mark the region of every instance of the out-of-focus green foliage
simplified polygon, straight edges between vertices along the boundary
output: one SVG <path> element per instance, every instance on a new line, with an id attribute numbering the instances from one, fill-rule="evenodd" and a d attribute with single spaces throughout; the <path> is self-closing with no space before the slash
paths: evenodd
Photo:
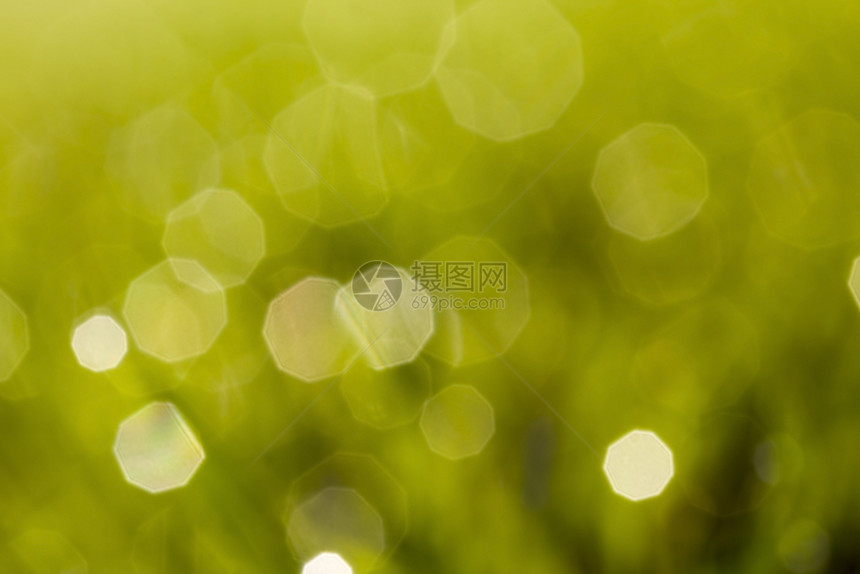
<path id="1" fill-rule="evenodd" d="M 295 573 L 319 551 L 338 552 L 358 572 L 410 573 L 853 572 L 860 568 L 860 457 L 855 455 L 860 428 L 860 288 L 848 279 L 860 248 L 860 3 L 787 0 L 387 0 L 113 1 L 0 0 L 0 571 L 12 573 Z M 369 261 L 385 261 L 409 274 L 416 262 L 505 264 L 507 285 L 446 294 L 478 306 L 502 300 L 503 308 L 428 308 L 431 288 L 404 278 L 396 316 L 335 303 L 355 291 L 354 273 Z M 659 495 L 636 503 L 619 495 L 605 475 L 607 447 L 636 429 L 651 431 L 671 450 L 674 475 Z M 117 366 L 97 373 L 79 363 L 113 366 L 92 341 L 82 362 L 71 345 L 76 328 L 96 314 L 113 318 L 127 333 L 128 352 Z"/>

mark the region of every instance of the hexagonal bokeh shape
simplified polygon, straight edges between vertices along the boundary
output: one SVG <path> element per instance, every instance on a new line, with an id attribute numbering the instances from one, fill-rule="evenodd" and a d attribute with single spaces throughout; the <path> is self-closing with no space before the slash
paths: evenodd
<path id="1" fill-rule="evenodd" d="M 395 549 L 405 534 L 407 527 L 407 500 L 403 489 L 392 476 L 370 456 L 339 453 L 328 458 L 291 483 L 284 520 L 290 546 L 298 561 L 305 562 L 321 552 L 338 552 L 358 573 L 382 566 Z"/>
<path id="2" fill-rule="evenodd" d="M 274 118 L 264 153 L 266 170 L 285 207 L 292 212 L 324 227 L 335 227 L 373 216 L 381 210 L 388 200 L 379 147 L 373 98 L 367 93 L 353 88 L 326 85 L 311 92 L 290 105 Z"/>
<path id="3" fill-rule="evenodd" d="M 163 221 L 174 207 L 198 191 L 215 185 L 219 177 L 215 142 L 208 132 L 183 108 L 166 104 L 150 111 L 114 134 L 109 144 L 105 168 L 108 173 L 117 184 L 126 208 L 134 214 L 145 218 Z"/>
<path id="4" fill-rule="evenodd" d="M 430 370 L 428 364 L 420 360 L 411 363 L 380 371 L 360 363 L 352 367 L 343 377 L 340 384 L 341 391 L 353 416 L 359 421 L 372 427 L 382 430 L 398 427 L 413 421 L 418 415 L 424 403 L 430 396 Z"/>
<path id="5" fill-rule="evenodd" d="M 24 313 L 3 290 L 0 290 L 0 340 L 4 341 L 0 349 L 0 383 L 8 380 L 17 368 L 29 349 L 29 337 L 27 317 Z"/>
<path id="6" fill-rule="evenodd" d="M 695 147 L 676 127 L 665 124 L 643 123 L 626 132 L 601 150 L 594 172 L 592 187 L 609 225 L 615 229 L 645 242 L 669 234 L 683 227 L 697 215 L 709 194 L 706 160 Z"/>
<path id="7" fill-rule="evenodd" d="M 748 191 L 763 223 L 771 234 L 793 245 L 813 249 L 841 243 L 860 237 L 860 197 L 844 190 L 860 189 L 860 124 L 850 115 L 826 110 L 810 110 L 792 119 L 759 141 L 752 158 L 747 183 Z"/>
<path id="8" fill-rule="evenodd" d="M 123 421 L 119 426 L 114 445 L 114 454 L 127 481 L 132 484 L 151 493 L 158 493 L 185 486 L 191 479 L 205 458 L 204 450 L 196 437 L 174 405 L 167 402 L 154 402 L 147 405 Z"/>
<path id="9" fill-rule="evenodd" d="M 449 34 L 454 40 L 436 71 L 436 76 L 454 119 L 460 124 L 486 137 L 499 141 L 515 139 L 552 127 L 578 92 L 583 82 L 582 48 L 579 33 L 552 5 L 543 0 L 524 2 L 517 0 L 484 0 L 459 15 Z"/>
<path id="10" fill-rule="evenodd" d="M 674 474 L 674 468 L 672 452 L 654 432 L 635 429 L 611 445 L 608 449 L 603 468 L 606 475 L 614 491 L 618 494 L 633 501 L 637 501 L 657 496 L 664 490 Z"/>
<path id="11" fill-rule="evenodd" d="M 202 355 L 210 348 L 227 323 L 226 296 L 217 281 L 196 261 L 184 259 L 168 259 L 147 271 L 134 280 L 129 287 L 123 309 L 124 318 L 138 347 L 144 352 L 167 362 L 176 362 Z"/>
<path id="12" fill-rule="evenodd" d="M 349 328 L 362 352 L 361 358 L 374 369 L 381 370 L 411 362 L 418 356 L 433 333 L 434 325 L 434 313 L 430 306 L 412 306 L 412 298 L 417 294 L 408 292 L 409 276 L 406 271 L 380 261 L 375 261 L 359 269 L 350 285 L 341 288 L 336 305 L 341 320 Z M 388 282 L 397 282 L 398 296 L 392 305 L 383 309 L 368 307 L 367 300 L 358 297 L 370 295 L 375 296 L 388 294 Z M 366 292 L 358 293 L 359 289 Z"/>
<path id="13" fill-rule="evenodd" d="M 334 83 L 360 85 L 377 96 L 384 96 L 413 89 L 429 81 L 442 43 L 445 26 L 454 18 L 454 6 L 452 0 L 314 0 L 307 3 L 303 24 L 304 31 L 326 76 Z"/>
<path id="14" fill-rule="evenodd" d="M 209 189 L 199 193 L 169 213 L 163 237 L 163 246 L 169 257 L 191 259 L 196 260 L 225 288 L 243 284 L 264 256 L 266 250 L 264 225 L 262 219 L 240 195 L 233 190 L 221 189 Z"/>
<path id="15" fill-rule="evenodd" d="M 305 561 L 326 551 L 335 551 L 358 569 L 366 569 L 372 566 L 385 551 L 385 528 L 379 513 L 356 491 L 350 488 L 330 487 L 319 492 L 293 509 L 287 523 L 287 536 L 299 559 Z"/>
<path id="16" fill-rule="evenodd" d="M 125 330 L 112 316 L 104 314 L 96 314 L 87 319 L 75 328 L 71 343 L 73 351 L 79 364 L 83 367 L 95 372 L 103 372 L 117 367 L 125 356 L 128 350 L 127 336 Z"/>
<path id="17" fill-rule="evenodd" d="M 279 369 L 306 382 L 313 382 L 343 373 L 355 360 L 360 350 L 348 328 L 340 318 L 336 308 L 336 302 L 341 286 L 332 279 L 309 277 L 296 284 L 272 301 L 267 312 L 264 328 L 264 336 L 269 349 Z"/>
<path id="18" fill-rule="evenodd" d="M 468 365 L 493 358 L 506 352 L 521 333 L 530 316 L 528 279 L 516 263 L 492 240 L 484 238 L 455 237 L 417 260 L 413 269 L 412 284 L 416 281 L 440 300 L 457 300 L 445 309 L 438 305 L 434 320 L 435 334 L 425 347 L 425 352 L 454 366 Z M 446 265 L 467 265 L 466 274 L 472 274 L 471 288 L 456 283 L 450 291 L 448 285 L 434 285 L 424 265 L 441 265 L 443 275 L 448 273 Z M 430 303 L 420 297 L 411 297 L 421 294 L 409 293 L 411 298 L 419 305 Z"/>
<path id="19" fill-rule="evenodd" d="M 312 559 L 303 566 L 302 574 L 353 574 L 353 570 L 350 566 L 339 554 L 331 552 L 323 552 Z"/>
<path id="20" fill-rule="evenodd" d="M 494 408 L 473 386 L 455 384 L 445 388 L 425 403 L 420 420 L 420 427 L 431 450 L 442 456 L 451 460 L 456 460 L 480 454 L 495 432 Z"/>

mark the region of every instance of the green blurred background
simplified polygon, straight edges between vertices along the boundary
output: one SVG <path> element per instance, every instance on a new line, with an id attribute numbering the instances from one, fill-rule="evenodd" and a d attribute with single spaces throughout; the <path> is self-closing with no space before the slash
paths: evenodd
<path id="1" fill-rule="evenodd" d="M 858 474 L 860 317 L 847 280 L 860 246 L 860 86 L 860 7 L 856 2 L 532 0 L 471 2 L 307 0 L 228 2 L 0 1 L 0 287 L 28 318 L 29 352 L 0 389 L 0 568 L 5 572 L 268 573 L 302 570 L 286 526 L 292 508 L 327 485 L 356 483 L 385 523 L 385 552 L 357 572 L 857 572 L 860 567 Z M 382 259 L 404 268 L 457 236 L 483 237 L 504 252 L 528 280 L 528 294 L 486 325 L 514 342 L 472 364 L 452 365 L 425 352 L 412 371 L 374 387 L 383 397 L 349 391 L 350 375 L 371 384 L 385 373 L 357 373 L 308 384 L 278 371 L 261 332 L 268 302 L 306 276 L 332 277 L 345 285 L 363 262 Z M 167 364 L 134 348 L 115 371 L 97 375 L 78 366 L 69 342 L 77 318 L 98 307 L 120 316 L 129 282 L 166 258 L 161 242 L 167 213 L 200 190 L 213 185 L 235 189 L 265 224 L 266 255 L 245 283 L 226 291 L 230 323 L 210 350 L 196 360 Z M 623 134 L 645 122 L 675 126 L 706 161 L 708 196 L 691 221 L 663 237 L 643 242 L 609 225 L 591 184 L 600 151 Z M 154 496 L 125 482 L 111 449 L 120 422 L 152 400 L 169 400 L 181 410 L 208 457 L 187 487 Z M 453 462 L 430 450 L 417 420 L 423 399 L 456 382 L 474 386 L 494 407 L 496 433 L 479 455 Z M 659 497 L 636 504 L 614 494 L 601 469 L 606 446 L 636 427 L 654 430 L 675 453 L 675 477 Z M 469 129 L 451 110 L 468 97 L 444 86 L 445 67 L 473 47 L 472 64 L 511 81 L 512 104 L 487 87 L 471 104 L 476 117 L 486 114 L 496 132 Z M 345 55 L 374 62 L 400 52 L 405 55 L 341 99 L 313 99 L 333 86 L 331 62 Z M 364 400 L 394 409 L 395 426 L 380 431 L 353 416 Z M 309 193 L 291 195 L 279 187 L 296 179 L 296 153 L 315 166 Z M 551 42 L 574 29 L 581 41 L 581 60 L 562 60 Z M 475 36 L 453 33 L 449 16 L 478 15 Z M 420 385 L 401 403 L 385 403 L 387 385 Z M 283 137 L 291 147 L 266 161 L 266 148 Z M 438 46 L 438 54 L 406 53 L 412 42 Z M 526 110 L 551 120 L 527 130 Z M 7 327 L 1 345 L 16 344 Z M 284 166 L 285 184 L 271 175 Z M 360 541 L 360 527 L 343 527 Z"/>

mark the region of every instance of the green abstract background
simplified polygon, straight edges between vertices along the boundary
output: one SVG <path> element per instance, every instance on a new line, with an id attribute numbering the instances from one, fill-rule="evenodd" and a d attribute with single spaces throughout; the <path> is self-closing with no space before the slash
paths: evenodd
<path id="1" fill-rule="evenodd" d="M 406 573 L 857 572 L 860 568 L 858 475 L 860 318 L 851 270 L 860 250 L 860 5 L 851 0 L 821 2 L 754 0 L 388 0 L 108 1 L 0 0 L 0 571 L 14 573 L 298 573 L 317 551 L 339 552 L 357 572 Z M 359 356 L 332 310 L 302 298 L 281 317 L 269 305 L 311 276 L 347 287 L 359 266 L 378 259 L 408 271 L 415 261 L 504 261 L 509 275 L 503 310 L 432 313 L 429 341 L 356 322 L 365 351 L 380 336 L 414 354 L 397 361 L 387 351 Z M 206 456 L 186 485 L 155 494 L 127 481 L 115 451 L 119 425 L 154 402 L 172 404 Z M 609 446 L 635 428 L 653 431 L 672 452 L 675 473 L 660 495 L 636 503 L 615 492 L 602 467 Z M 128 353 L 116 368 L 97 373 L 82 367 L 71 345 L 74 330 L 95 311 L 113 317 L 128 335 Z M 192 261 L 194 279 L 170 277 L 202 307 L 153 286 L 138 313 L 131 287 L 170 256 Z M 435 438 L 428 412 L 442 403 L 449 435 Z M 201 207 L 211 189 L 231 190 L 222 204 Z M 297 375 L 290 364 L 319 369 L 320 377 Z M 269 324 L 288 339 L 273 343 Z"/>

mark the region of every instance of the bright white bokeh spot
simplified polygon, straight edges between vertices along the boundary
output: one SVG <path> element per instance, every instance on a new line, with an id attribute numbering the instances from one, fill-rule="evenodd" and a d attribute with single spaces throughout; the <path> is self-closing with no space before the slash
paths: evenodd
<path id="1" fill-rule="evenodd" d="M 436 77 L 452 114 L 457 123 L 488 138 L 499 141 L 511 140 L 553 127 L 580 88 L 583 81 L 582 47 L 579 34 L 558 10 L 545 0 L 483 0 L 460 15 L 451 25 L 450 37 L 453 41 L 436 70 Z"/>
<path id="2" fill-rule="evenodd" d="M 299 559 L 306 560 L 323 552 L 334 551 L 357 567 L 372 565 L 385 552 L 385 529 L 383 521 L 376 509 L 353 488 L 328 487 L 301 503 L 290 513 L 287 524 L 287 536 Z"/>
<path id="3" fill-rule="evenodd" d="M 670 481 L 674 473 L 674 468 L 672 452 L 657 435 L 650 431 L 634 430 L 623 437 L 609 447 L 603 467 L 613 489 L 617 494 L 634 501 L 638 501 L 659 495 Z"/>
<path id="4" fill-rule="evenodd" d="M 162 222 L 171 210 L 198 191 L 216 185 L 219 175 L 215 142 L 208 132 L 184 109 L 170 104 L 152 110 L 118 131 L 112 137 L 107 150 L 106 170 L 116 184 L 127 209 L 137 215 Z"/>
<path id="5" fill-rule="evenodd" d="M 480 454 L 495 432 L 494 410 L 491 404 L 472 386 L 456 384 L 445 388 L 425 403 L 420 420 L 420 427 L 431 450 L 442 456 L 451 460 L 456 460 Z"/>
<path id="6" fill-rule="evenodd" d="M 343 372 L 354 362 L 360 350 L 347 326 L 343 322 L 335 308 L 341 286 L 332 279 L 310 277 L 299 282 L 272 301 L 267 312 L 264 328 L 264 337 L 277 366 L 283 371 L 306 382 L 312 382 L 334 376 Z"/>
<path id="7" fill-rule="evenodd" d="M 119 427 L 114 446 L 114 454 L 128 482 L 151 493 L 157 493 L 181 487 L 189 482 L 206 457 L 203 448 L 174 405 L 166 402 L 155 402 L 147 405 L 122 422 Z"/>
<path id="8" fill-rule="evenodd" d="M 245 200 L 233 190 L 221 189 L 210 189 L 199 193 L 172 211 L 169 215 L 163 238 L 163 246 L 169 257 L 197 260 L 224 288 L 240 285 L 246 280 L 265 254 L 265 235 L 263 221 Z"/>
<path id="9" fill-rule="evenodd" d="M 290 211 L 323 227 L 335 227 L 366 218 L 378 213 L 388 200 L 380 153 L 374 100 L 366 91 L 338 86 L 326 85 L 309 93 L 286 108 L 274 118 L 263 156 L 266 170 L 285 207 Z"/>
<path id="10" fill-rule="evenodd" d="M 771 234 L 791 244 L 811 249 L 842 243 L 860 237 L 860 195 L 845 191 L 860 189 L 860 126 L 854 118 L 846 114 L 825 110 L 810 110 L 792 119 L 759 141 L 752 158 L 747 183 L 748 191 L 765 226 Z"/>
<path id="11" fill-rule="evenodd" d="M 392 306 L 383 310 L 368 309 L 359 302 L 354 294 L 356 288 L 355 281 L 341 289 L 337 301 L 337 309 L 341 319 L 350 330 L 363 352 L 362 359 L 374 369 L 380 370 L 411 362 L 417 357 L 433 333 L 434 312 L 429 305 L 416 308 L 412 305 L 413 297 L 429 295 L 422 289 L 417 292 L 411 292 L 411 278 L 405 270 L 399 268 L 387 267 L 399 273 L 401 290 L 400 296 Z M 365 286 L 369 287 L 371 293 L 379 294 L 383 292 L 386 282 L 397 279 L 374 275 L 368 276 Z"/>
<path id="12" fill-rule="evenodd" d="M 128 351 L 127 335 L 124 329 L 113 317 L 106 315 L 94 315 L 78 326 L 74 331 L 72 339 L 72 348 L 80 365 L 95 372 L 100 372 L 112 369 L 118 366 Z"/>
<path id="13" fill-rule="evenodd" d="M 352 574 L 352 569 L 347 562 L 336 553 L 330 552 L 323 552 L 305 564 L 302 570 L 302 574 Z"/>
<path id="14" fill-rule="evenodd" d="M 2 344 L 0 348 L 0 383 L 8 380 L 17 368 L 29 349 L 29 337 L 27 317 L 23 312 L 4 291 L 0 290 L 0 340 Z"/>
<path id="15" fill-rule="evenodd" d="M 202 355 L 211 347 L 227 323 L 226 296 L 217 281 L 195 261 L 183 259 L 169 259 L 155 266 L 134 280 L 129 287 L 123 309 L 124 318 L 138 347 L 144 352 L 167 362 L 176 362 Z"/>
<path id="16" fill-rule="evenodd" d="M 334 83 L 359 85 L 379 97 L 413 89 L 427 82 L 430 77 L 441 46 L 444 28 L 454 18 L 454 6 L 452 0 L 313 0 L 308 2 L 303 21 L 303 28 L 325 74 Z"/>
<path id="17" fill-rule="evenodd" d="M 606 146 L 599 154 L 592 182 L 592 187 L 609 225 L 615 229 L 642 241 L 652 240 L 679 230 L 692 220 L 699 212 L 709 193 L 706 161 L 692 143 L 673 125 L 644 123 L 628 131 Z"/>

